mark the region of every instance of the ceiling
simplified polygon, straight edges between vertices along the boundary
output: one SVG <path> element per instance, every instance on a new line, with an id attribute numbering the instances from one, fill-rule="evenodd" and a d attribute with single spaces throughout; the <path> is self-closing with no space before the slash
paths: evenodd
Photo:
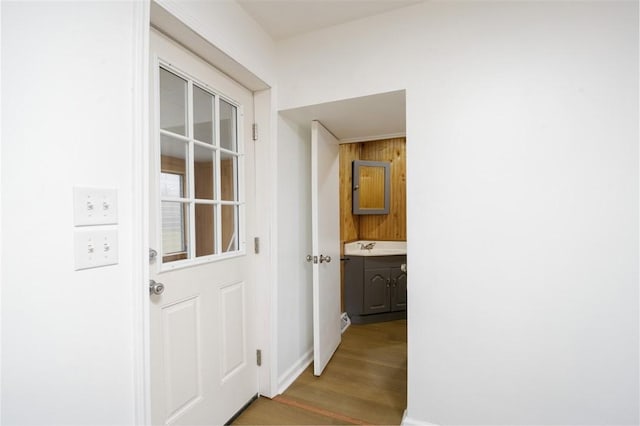
<path id="1" fill-rule="evenodd" d="M 310 127 L 311 120 L 318 120 L 343 143 L 398 137 L 406 135 L 405 91 L 397 91 L 301 107 L 279 112 L 285 117 L 305 127 Z M 389 11 L 419 3 L 425 0 L 236 0 L 245 11 L 276 41 Z"/>
<path id="2" fill-rule="evenodd" d="M 418 3 L 424 0 L 236 0 L 245 11 L 275 40 L 280 40 L 290 37 L 378 14 Z"/>
<path id="3" fill-rule="evenodd" d="M 282 116 L 304 127 L 310 127 L 311 120 L 318 120 L 338 139 L 343 143 L 377 140 L 405 136 L 406 132 L 406 119 L 405 90 L 396 91 L 318 104 L 280 111 Z"/>

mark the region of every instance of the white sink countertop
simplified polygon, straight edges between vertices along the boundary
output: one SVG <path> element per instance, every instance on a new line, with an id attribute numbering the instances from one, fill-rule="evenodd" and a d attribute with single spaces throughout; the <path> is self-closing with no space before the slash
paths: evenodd
<path id="1" fill-rule="evenodd" d="M 406 247 L 406 241 L 383 241 L 362 240 L 344 244 L 344 255 L 365 256 L 379 256 L 402 255 L 406 255 L 407 252 Z"/>

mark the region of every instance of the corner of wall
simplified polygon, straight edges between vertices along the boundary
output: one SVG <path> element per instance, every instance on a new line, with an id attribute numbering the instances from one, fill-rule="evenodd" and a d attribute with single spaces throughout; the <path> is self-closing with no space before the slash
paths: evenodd
<path id="1" fill-rule="evenodd" d="M 313 361 L 313 348 L 312 348 L 304 354 L 286 371 L 278 378 L 278 394 L 284 393 L 289 386 L 296 380 Z"/>
<path id="2" fill-rule="evenodd" d="M 404 426 L 439 426 L 439 425 L 425 421 L 422 421 L 408 416 L 407 410 L 405 410 L 403 414 L 403 417 L 401 421 L 401 425 Z"/>

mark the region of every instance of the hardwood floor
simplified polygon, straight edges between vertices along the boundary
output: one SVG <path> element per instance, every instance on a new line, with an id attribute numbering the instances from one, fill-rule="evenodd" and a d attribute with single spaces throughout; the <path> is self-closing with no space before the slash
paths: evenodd
<path id="1" fill-rule="evenodd" d="M 375 424 L 396 425 L 400 423 L 406 404 L 406 369 L 407 363 L 406 320 L 395 321 L 363 325 L 351 325 L 342 336 L 342 342 L 321 377 L 315 377 L 311 366 L 280 396 L 273 399 L 259 398 L 238 417 L 233 424 L 240 425 L 292 425 Z"/>

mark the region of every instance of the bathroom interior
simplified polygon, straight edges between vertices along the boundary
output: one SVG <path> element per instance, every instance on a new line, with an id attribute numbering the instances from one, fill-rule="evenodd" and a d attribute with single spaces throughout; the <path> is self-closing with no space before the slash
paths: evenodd
<path id="1" fill-rule="evenodd" d="M 383 345 L 395 352 L 393 363 L 398 380 L 385 398 L 393 399 L 403 411 L 407 404 L 402 397 L 406 390 L 406 340 L 406 266 L 407 247 L 406 194 L 406 90 L 388 92 L 287 109 L 279 111 L 278 142 L 278 181 L 279 193 L 278 218 L 281 231 L 278 235 L 278 305 L 289 307 L 278 315 L 278 333 L 280 341 L 278 349 L 279 387 L 283 392 L 313 360 L 313 315 L 312 269 L 306 258 L 312 247 L 311 177 L 312 153 L 311 123 L 316 120 L 336 138 L 338 146 L 333 167 L 337 182 L 335 198 L 339 216 L 335 221 L 335 260 L 340 258 L 338 271 L 340 290 L 337 309 L 342 315 L 343 339 L 356 335 L 364 336 L 361 345 L 376 348 Z M 354 212 L 354 161 L 360 162 L 361 179 L 356 181 L 356 195 L 366 211 Z M 387 168 L 367 168 L 366 162 L 386 162 Z M 388 200 L 388 207 L 382 211 L 370 211 L 373 207 Z M 376 337 L 369 340 L 371 326 L 377 330 Z M 371 194 L 367 194 L 367 183 L 376 190 Z"/>
<path id="2" fill-rule="evenodd" d="M 339 148 L 340 174 L 340 219 L 342 312 L 346 312 L 352 324 L 361 324 L 393 320 L 406 319 L 407 295 L 406 234 L 406 170 L 405 153 L 406 139 L 402 137 L 363 142 L 341 144 Z"/>

